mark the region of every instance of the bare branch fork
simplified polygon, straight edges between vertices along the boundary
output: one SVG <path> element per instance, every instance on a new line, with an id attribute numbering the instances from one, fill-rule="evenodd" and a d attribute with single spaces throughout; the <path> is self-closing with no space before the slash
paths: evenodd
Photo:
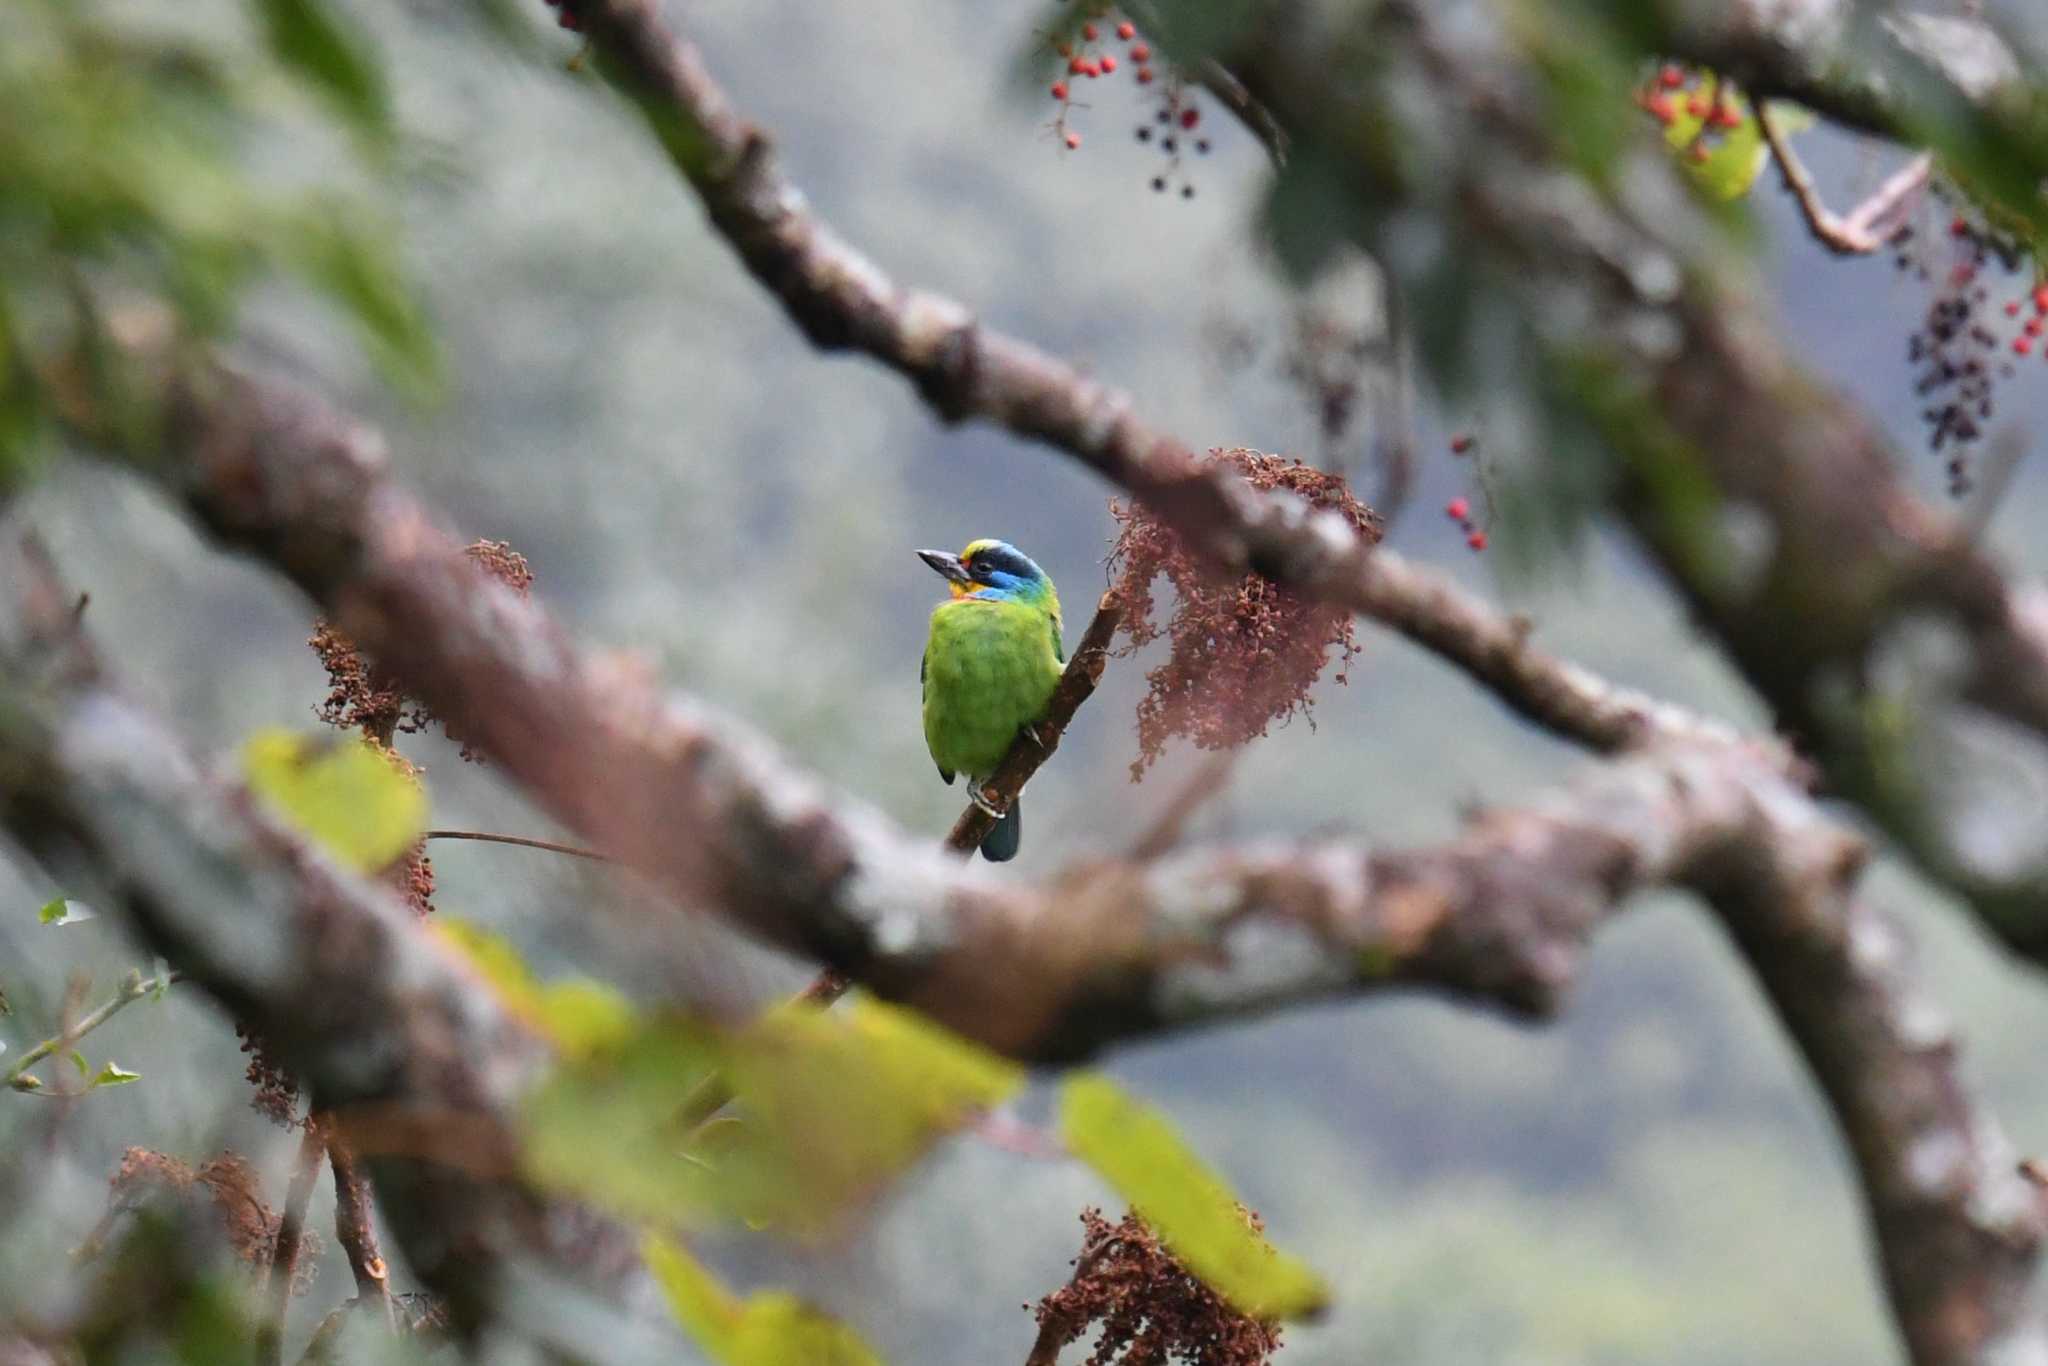
<path id="1" fill-rule="evenodd" d="M 1793 195 L 1813 236 L 1829 251 L 1842 255 L 1870 254 L 1881 250 L 1895 237 L 1919 195 L 1926 189 L 1934 165 L 1931 153 L 1919 153 L 1844 217 L 1827 208 L 1812 178 L 1792 146 L 1779 114 L 1761 99 L 1755 105 L 1755 116 L 1788 189 Z"/>

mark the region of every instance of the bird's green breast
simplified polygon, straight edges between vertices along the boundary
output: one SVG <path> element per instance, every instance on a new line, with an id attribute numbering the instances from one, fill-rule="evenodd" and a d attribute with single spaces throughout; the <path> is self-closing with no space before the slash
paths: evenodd
<path id="1" fill-rule="evenodd" d="M 923 721 L 930 754 L 941 769 L 980 779 L 995 769 L 1021 728 L 1043 717 L 1062 671 L 1054 619 L 1046 609 L 1016 601 L 983 601 L 964 598 L 940 604 L 933 612 L 924 662 Z"/>

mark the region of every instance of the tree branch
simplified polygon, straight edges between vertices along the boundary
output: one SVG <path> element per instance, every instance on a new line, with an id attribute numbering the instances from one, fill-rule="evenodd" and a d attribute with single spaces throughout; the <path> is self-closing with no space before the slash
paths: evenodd
<path id="1" fill-rule="evenodd" d="M 1842 255 L 1870 254 L 1882 250 L 1898 231 L 1914 200 L 1927 188 L 1933 165 L 1931 153 L 1918 154 L 1845 217 L 1829 211 L 1768 100 L 1755 102 L 1755 116 L 1789 192 L 1794 196 L 1813 236 L 1828 251 Z"/>

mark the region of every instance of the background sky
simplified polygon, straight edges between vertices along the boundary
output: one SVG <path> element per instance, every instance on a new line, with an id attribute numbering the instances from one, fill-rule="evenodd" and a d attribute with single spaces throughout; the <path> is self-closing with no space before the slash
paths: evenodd
<path id="1" fill-rule="evenodd" d="M 368 4 L 409 136 L 408 250 L 450 361 L 450 387 L 432 407 L 407 406 L 381 390 L 333 319 L 284 296 L 260 302 L 254 346 L 385 424 L 398 473 L 465 533 L 508 540 L 532 560 L 536 594 L 589 644 L 648 656 L 669 680 L 751 720 L 848 791 L 937 840 L 960 805 L 923 753 L 915 667 L 937 582 L 910 551 L 999 534 L 1030 551 L 1061 585 L 1073 638 L 1104 581 L 1108 488 L 1064 457 L 983 428 L 939 428 L 903 382 L 870 363 L 815 354 L 714 235 L 632 118 L 590 83 L 492 46 L 429 7 Z M 1897 1360 L 1839 1145 L 1805 1076 L 1717 928 L 1682 898 L 1648 898 L 1603 933 L 1562 1019 L 1536 1029 L 1416 995 L 1328 1006 L 1115 1053 L 1106 1065 L 1163 1108 L 1339 1293 L 1325 1323 L 1290 1331 L 1282 1362 L 1856 1364 Z M 1135 393 L 1144 411 L 1191 442 L 1317 455 L 1314 419 L 1278 373 L 1291 304 L 1251 233 L 1267 170 L 1251 139 L 1217 119 L 1192 201 L 1148 191 L 1158 155 L 1131 136 L 1144 114 L 1125 80 L 1089 84 L 1080 153 L 1056 145 L 1049 103 L 1017 74 L 1034 8 L 917 0 L 711 0 L 674 7 L 740 105 L 769 128 L 814 207 L 901 279 L 940 291 Z M 966 1139 L 949 1145 L 857 1226 L 815 1249 L 722 1239 L 711 1250 L 743 1282 L 799 1284 L 899 1362 L 1020 1361 L 1033 1333 L 1020 1307 L 1064 1280 L 1082 1204 L 1109 1198 L 1084 1171 Z M 76 461 L 31 501 L 120 670 L 205 752 L 225 756 L 257 725 L 307 725 L 323 690 L 304 604 L 255 567 L 213 554 L 148 488 Z M 1195 831 L 1205 837 L 1354 829 L 1388 845 L 1446 837 L 1473 803 L 1514 803 L 1583 762 L 1399 640 L 1362 628 L 1365 656 L 1315 713 L 1255 746 Z M 1535 620 L 1539 640 L 1617 679 L 1754 726 L 1765 714 L 1625 543 L 1603 532 L 1531 569 L 1509 524 L 1475 557 L 1438 511 L 1472 474 L 1443 450 L 1449 430 L 1487 427 L 1483 403 L 1442 414 L 1424 395 L 1419 491 L 1388 542 Z M 282 1181 L 293 1141 L 241 1109 L 233 1034 L 201 1000 L 179 992 L 95 1035 L 98 1049 L 146 1076 L 84 1105 L 35 1207 L 0 1244 L 0 1286 L 24 1279 L 83 1235 L 123 1145 L 139 1141 L 194 1160 L 233 1145 Z M 505 848 L 440 847 L 441 909 L 498 927 L 553 969 L 619 969 L 637 987 L 765 998 L 802 974 L 704 928 L 637 920 L 661 952 L 602 955 L 590 918 L 633 894 L 567 861 Z M 1884 260 L 1840 262 L 1817 251 L 1768 176 L 1753 200 L 1764 277 L 1805 362 L 1880 413 L 1929 496 L 1942 497 L 1904 356 L 1928 287 Z M 2023 1151 L 2048 1151 L 2048 1076 L 2037 1063 L 2048 998 L 2039 974 L 2009 962 L 1947 901 L 1886 860 L 1869 893 L 1911 927 L 1940 996 L 1964 1023 L 1965 1069 Z M 1185 754 L 1128 784 L 1141 660 L 1118 663 L 1033 788 L 1029 839 L 1009 875 L 1040 877 L 1082 853 L 1118 849 L 1172 791 Z M 104 923 L 39 931 L 32 909 L 60 889 L 0 860 L 0 975 L 17 1011 L 0 1032 L 16 1048 L 40 1036 L 67 969 L 83 960 L 110 984 L 135 953 Z M 548 824 L 491 774 L 422 739 L 437 824 L 547 834 Z M 2024 463 L 1988 538 L 2015 569 L 2047 574 L 2048 470 Z M 1821 132 L 1801 139 L 1841 208 L 1899 161 L 1899 154 Z M 2048 419 L 2048 368 L 2038 359 L 2001 390 L 2000 421 L 2029 442 Z M 280 179 L 322 175 L 332 150 L 287 139 L 251 152 Z M 239 6 L 198 0 L 178 22 L 236 28 Z M 1250 362 L 1228 363 L 1214 339 L 1228 325 L 1260 340 Z M 31 1133 L 22 1102 L 0 1105 L 0 1145 Z M 338 1265 L 309 1299 L 323 1307 L 349 1293 Z"/>

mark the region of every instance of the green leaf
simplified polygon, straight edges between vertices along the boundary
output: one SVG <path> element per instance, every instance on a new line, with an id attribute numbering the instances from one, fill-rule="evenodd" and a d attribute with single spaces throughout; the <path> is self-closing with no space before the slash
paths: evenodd
<path id="1" fill-rule="evenodd" d="M 82 1053 L 75 1049 L 67 1050 L 68 1057 L 83 1079 L 91 1076 L 91 1068 L 89 1063 Z"/>
<path id="2" fill-rule="evenodd" d="M 427 800 L 416 779 L 396 768 L 392 758 L 366 741 L 316 739 L 275 728 L 252 735 L 241 752 L 248 785 L 284 818 L 344 864 L 361 872 L 376 872 L 395 862 L 413 847 L 425 830 Z"/>
<path id="3" fill-rule="evenodd" d="M 91 1088 L 131 1083 L 142 1078 L 140 1073 L 127 1070 L 110 1060 L 103 1064 L 98 1073 L 93 1076 L 89 1084 Z"/>
<path id="4" fill-rule="evenodd" d="M 503 1003 L 540 1033 L 549 1037 L 566 1056 L 579 1057 L 618 1047 L 630 1038 L 639 1021 L 632 1004 L 612 987 L 581 977 L 542 985 L 511 942 L 473 923 L 452 916 L 436 915 L 429 927 L 464 955 L 496 991 Z"/>
<path id="5" fill-rule="evenodd" d="M 43 905 L 38 912 L 39 922 L 44 925 L 61 926 L 97 918 L 96 913 L 83 903 L 61 898 L 57 898 Z"/>
<path id="6" fill-rule="evenodd" d="M 388 141 L 391 133 L 390 100 L 381 69 L 366 40 L 321 0 L 255 0 L 267 44 L 280 63 L 296 74 L 358 132 L 377 142 Z"/>
<path id="7" fill-rule="evenodd" d="M 688 1017 L 654 1022 L 621 1043 L 563 1067 L 533 1096 L 526 1113 L 526 1155 L 533 1178 L 632 1218 L 698 1223 L 723 1219 L 811 1232 L 822 1230 L 845 1208 L 876 1193 L 935 1140 L 1016 1091 L 1022 1070 L 902 1010 L 858 999 L 836 1013 L 792 1003 L 730 1032 Z M 678 1119 L 693 1084 L 715 1074 L 731 1093 L 734 1124 L 688 1126 Z"/>
<path id="8" fill-rule="evenodd" d="M 1066 1080 L 1060 1094 L 1060 1130 L 1068 1147 L 1114 1187 L 1139 1213 L 1188 1269 L 1243 1313 L 1261 1319 L 1296 1317 L 1320 1311 L 1328 1302 L 1328 1288 L 1307 1265 L 1273 1248 L 1253 1227 L 1225 1183 L 1185 1145 L 1162 1114 L 1134 1099 L 1108 1078 L 1085 1073 Z"/>
<path id="9" fill-rule="evenodd" d="M 643 1240 L 643 1255 L 681 1325 L 713 1360 L 724 1366 L 780 1366 L 795 1362 L 806 1366 L 880 1366 L 880 1358 L 850 1328 L 822 1314 L 786 1292 L 763 1292 L 740 1302 L 681 1244 L 652 1233 Z"/>

